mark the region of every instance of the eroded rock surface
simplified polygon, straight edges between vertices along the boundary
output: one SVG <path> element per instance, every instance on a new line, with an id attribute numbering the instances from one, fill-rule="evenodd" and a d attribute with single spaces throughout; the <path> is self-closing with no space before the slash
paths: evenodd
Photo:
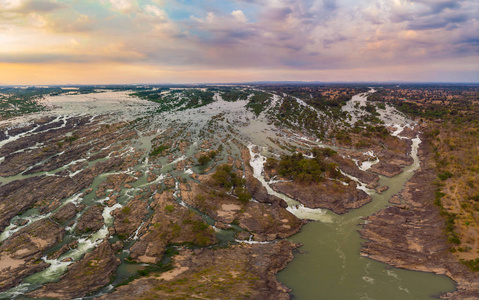
<path id="1" fill-rule="evenodd" d="M 104 286 L 110 282 L 111 278 L 115 273 L 116 269 L 120 262 L 115 255 L 109 242 L 104 241 L 90 253 L 86 254 L 82 260 L 70 266 L 66 274 L 63 275 L 58 282 L 47 284 L 40 289 L 29 294 L 30 297 L 39 298 L 72 299 L 82 297 Z"/>
<path id="2" fill-rule="evenodd" d="M 150 206 L 155 212 L 149 220 L 142 227 L 139 233 L 139 239 L 130 249 L 130 257 L 134 260 L 149 263 L 156 263 L 160 261 L 168 244 L 172 244 L 190 243 L 202 246 L 210 245 L 216 243 L 216 238 L 213 229 L 198 215 L 186 208 L 180 205 L 174 200 L 172 192 L 167 191 L 162 193 L 158 193 L 153 196 L 153 201 Z"/>
<path id="3" fill-rule="evenodd" d="M 231 297 L 238 299 L 269 299 L 274 300 L 289 299 L 289 289 L 277 281 L 275 274 L 285 266 L 293 258 L 292 251 L 299 246 L 286 241 L 281 241 L 277 243 L 250 245 L 246 244 L 236 245 L 226 249 L 208 249 L 182 250 L 174 259 L 173 269 L 158 276 L 153 275 L 148 277 L 138 279 L 126 286 L 120 287 L 114 292 L 99 299 L 164 299 L 187 298 L 195 297 L 205 299 L 225 299 Z"/>
<path id="4" fill-rule="evenodd" d="M 103 210 L 101 206 L 96 205 L 89 208 L 82 214 L 78 220 L 77 225 L 77 230 L 82 233 L 90 232 L 92 231 L 96 231 L 103 227 L 104 221 L 102 214 Z"/>
<path id="5" fill-rule="evenodd" d="M 204 185 L 200 185 L 192 182 L 189 186 L 181 184 L 181 195 L 184 202 L 204 212 L 216 220 L 228 224 L 237 222 L 239 226 L 251 232 L 257 240 L 266 240 L 270 241 L 279 238 L 284 238 L 292 235 L 300 230 L 304 223 L 299 219 L 278 204 L 271 205 L 260 203 L 250 202 L 243 202 L 234 197 L 223 192 L 213 190 Z M 210 181 L 205 178 L 204 182 Z"/>
<path id="6" fill-rule="evenodd" d="M 351 182 L 347 185 L 344 185 L 336 181 L 326 180 L 319 183 L 314 183 L 307 185 L 291 182 L 281 182 L 272 184 L 271 187 L 277 191 L 285 194 L 310 208 L 326 208 L 338 214 L 343 214 L 354 208 L 358 208 L 368 203 L 372 200 L 370 196 L 362 190 L 358 190 L 355 183 Z"/>
<path id="7" fill-rule="evenodd" d="M 115 232 L 123 239 L 128 237 L 139 227 L 147 213 L 148 202 L 138 196 L 131 200 L 125 207 L 116 210 L 111 213 L 115 217 L 114 224 Z"/>
<path id="8" fill-rule="evenodd" d="M 65 232 L 63 227 L 48 219 L 44 219 L 34 223 L 31 225 L 20 230 L 4 241 L 0 246 L 0 291 L 4 291 L 20 283 L 21 279 L 46 268 L 50 265 L 40 260 L 45 250 L 49 249 L 62 240 Z"/>
<path id="9" fill-rule="evenodd" d="M 479 299 L 479 272 L 472 272 L 455 258 L 449 250 L 451 246 L 448 242 L 444 233 L 445 226 L 444 219 L 440 214 L 438 208 L 433 205 L 436 187 L 432 184 L 436 176 L 434 170 L 424 162 L 428 159 L 427 152 L 422 157 L 421 170 L 414 174 L 399 196 L 394 199 L 393 203 L 405 203 L 386 208 L 373 215 L 365 218 L 366 222 L 360 232 L 362 237 L 369 240 L 362 245 L 361 254 L 371 258 L 400 268 L 444 274 L 452 278 L 457 284 L 457 291 L 444 296 L 449 299 Z"/>

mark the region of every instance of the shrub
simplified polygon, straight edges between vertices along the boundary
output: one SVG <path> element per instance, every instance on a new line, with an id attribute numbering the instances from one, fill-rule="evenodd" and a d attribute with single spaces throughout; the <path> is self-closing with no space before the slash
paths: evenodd
<path id="1" fill-rule="evenodd" d="M 201 165 L 205 165 L 212 159 L 207 155 L 201 155 L 198 160 L 198 163 Z"/>
<path id="2" fill-rule="evenodd" d="M 444 172 L 439 174 L 438 173 L 438 178 L 442 180 L 443 181 L 448 179 L 454 176 L 453 175 L 451 172 L 447 171 Z"/>
<path id="3" fill-rule="evenodd" d="M 155 147 L 153 148 L 149 155 L 150 156 L 156 156 L 160 154 L 165 150 L 168 148 L 168 147 L 164 145 L 159 145 L 161 146 Z"/>

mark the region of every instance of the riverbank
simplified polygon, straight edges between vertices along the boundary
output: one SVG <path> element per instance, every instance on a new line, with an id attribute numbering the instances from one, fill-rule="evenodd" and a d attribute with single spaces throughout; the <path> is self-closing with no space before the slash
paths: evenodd
<path id="1" fill-rule="evenodd" d="M 362 246 L 360 255 L 400 268 L 417 271 L 431 272 L 446 275 L 453 279 L 457 285 L 456 291 L 442 295 L 443 298 L 452 299 L 477 299 L 479 295 L 479 272 L 473 272 L 467 267 L 459 262 L 450 251 L 451 246 L 448 242 L 444 233 L 445 225 L 445 219 L 441 216 L 438 208 L 434 204 L 436 187 L 433 182 L 436 178 L 429 142 L 424 139 L 418 153 L 421 161 L 420 168 L 407 183 L 398 196 L 402 203 L 384 209 L 366 218 L 364 226 L 360 231 L 361 237 L 367 240 Z"/>

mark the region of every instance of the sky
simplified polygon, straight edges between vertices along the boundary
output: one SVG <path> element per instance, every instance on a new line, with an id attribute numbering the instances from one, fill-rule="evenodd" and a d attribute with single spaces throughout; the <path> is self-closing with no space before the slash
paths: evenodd
<path id="1" fill-rule="evenodd" d="M 209 83 L 257 81 L 396 81 L 479 82 L 479 1 L 475 0 L 242 0 L 137 0 L 0 0 L 0 85 L 13 84 L 72 84 Z"/>

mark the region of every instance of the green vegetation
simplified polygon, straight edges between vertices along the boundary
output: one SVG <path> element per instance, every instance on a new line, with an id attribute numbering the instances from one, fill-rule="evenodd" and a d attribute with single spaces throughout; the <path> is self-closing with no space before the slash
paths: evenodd
<path id="1" fill-rule="evenodd" d="M 272 95 L 268 93 L 259 91 L 256 91 L 252 97 L 250 99 L 247 105 L 247 108 L 254 112 L 256 116 L 259 116 L 260 114 L 271 102 Z"/>
<path id="2" fill-rule="evenodd" d="M 454 176 L 453 175 L 451 172 L 447 171 L 446 171 L 444 172 L 443 172 L 439 174 L 438 173 L 438 178 L 442 180 L 443 181 L 448 179 Z"/>
<path id="3" fill-rule="evenodd" d="M 74 135 L 70 136 L 66 138 L 65 137 L 65 142 L 67 142 L 71 144 L 71 143 L 79 138 L 75 133 Z"/>
<path id="4" fill-rule="evenodd" d="M 44 97 L 51 94 L 58 94 L 63 92 L 60 88 L 39 88 L 31 87 L 25 88 L 5 87 L 0 89 L 0 118 L 9 118 L 26 114 L 45 110 L 44 106 L 37 101 Z"/>
<path id="5" fill-rule="evenodd" d="M 134 93 L 131 95 L 157 103 L 162 103 L 162 95 L 161 93 L 170 89 L 165 87 L 166 88 L 156 88 L 152 90 L 141 90 Z"/>
<path id="6" fill-rule="evenodd" d="M 414 85 L 416 86 L 386 87 L 368 98 L 381 103 L 392 103 L 401 111 L 406 113 L 423 123 L 425 142 L 430 145 L 437 178 L 434 204 L 438 206 L 445 223 L 445 234 L 449 242 L 457 248 L 450 248 L 455 255 L 472 270 L 479 271 L 479 250 L 477 246 L 478 242 L 479 222 L 477 218 L 479 211 L 479 156 L 477 152 L 479 144 L 479 87 L 475 85 L 466 86 L 452 85 L 439 86 L 429 85 Z"/>
<path id="7" fill-rule="evenodd" d="M 320 182 L 326 178 L 341 178 L 342 176 L 338 168 L 336 163 L 326 161 L 326 158 L 331 156 L 337 153 L 333 150 L 328 148 L 321 149 L 315 147 L 312 151 L 313 158 L 305 158 L 302 153 L 297 153 L 290 155 L 283 155 L 279 161 L 275 159 L 269 158 L 265 165 L 265 169 L 276 169 L 281 176 L 288 178 L 302 184 L 308 184 Z"/>
<path id="8" fill-rule="evenodd" d="M 477 258 L 473 260 L 469 260 L 461 259 L 460 261 L 465 265 L 471 269 L 472 271 L 479 272 L 479 258 Z"/>
<path id="9" fill-rule="evenodd" d="M 207 89 L 188 88 L 175 90 L 171 90 L 167 87 L 160 88 L 156 88 L 137 91 L 131 94 L 132 96 L 136 96 L 140 98 L 160 104 L 160 106 L 156 112 L 177 111 L 181 111 L 193 108 L 201 107 L 214 102 L 212 89 L 206 88 Z"/>
<path id="10" fill-rule="evenodd" d="M 239 177 L 233 170 L 233 168 L 229 165 L 220 165 L 216 170 L 212 177 L 214 181 L 214 185 L 229 190 L 231 189 L 234 195 L 236 195 L 240 201 L 244 202 L 248 202 L 251 198 L 251 194 L 246 190 L 244 186 L 246 182 L 243 178 Z"/>
<path id="11" fill-rule="evenodd" d="M 230 88 L 232 89 L 227 89 L 227 90 L 221 93 L 221 98 L 222 96 L 223 100 L 230 102 L 234 102 L 240 100 L 246 100 L 248 96 L 250 93 L 249 91 L 239 90 L 241 89 Z"/>
<path id="12" fill-rule="evenodd" d="M 379 102 L 383 104 L 386 102 L 393 104 L 399 110 L 409 115 L 430 120 L 449 120 L 454 123 L 471 123 L 478 124 L 477 113 L 478 107 L 477 102 L 479 94 L 479 87 L 476 85 L 434 85 L 421 84 L 417 85 L 412 85 L 392 86 L 384 88 L 368 96 L 368 100 Z"/>
<path id="13" fill-rule="evenodd" d="M 326 125 L 322 119 L 318 117 L 318 112 L 310 107 L 305 107 L 300 105 L 294 98 L 290 97 L 285 97 L 277 109 L 277 114 L 272 117 L 277 120 L 276 125 L 284 125 L 293 129 L 300 131 L 306 130 L 315 135 L 319 138 L 322 138 L 324 133 L 328 131 L 327 123 Z"/>
<path id="14" fill-rule="evenodd" d="M 211 150 L 213 151 L 209 151 L 206 155 L 201 155 L 198 159 L 198 163 L 203 166 L 207 164 L 209 162 L 214 158 L 216 157 L 217 153 L 217 151 Z"/>
<path id="15" fill-rule="evenodd" d="M 167 149 L 168 149 L 168 147 L 164 145 L 162 145 L 154 147 L 150 153 L 149 154 L 150 158 L 151 157 L 157 156 L 161 154 Z"/>

